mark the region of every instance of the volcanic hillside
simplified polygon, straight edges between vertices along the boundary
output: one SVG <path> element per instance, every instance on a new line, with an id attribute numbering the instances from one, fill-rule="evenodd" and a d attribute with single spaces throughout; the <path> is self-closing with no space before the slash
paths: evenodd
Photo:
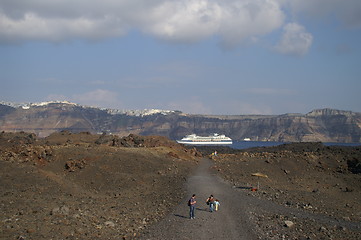
<path id="1" fill-rule="evenodd" d="M 186 148 L 164 137 L 130 135 L 126 137 L 120 137 L 113 135 L 96 135 L 85 132 L 75 134 L 67 131 L 63 131 L 44 138 L 37 138 L 35 134 L 25 133 L 0 133 L 0 210 L 2 214 L 1 223 L 0 239 L 120 239 L 138 238 L 166 216 L 171 216 L 180 222 L 189 223 L 188 219 L 175 216 L 173 211 L 176 207 L 186 211 L 185 199 L 189 194 L 184 186 L 198 164 L 201 156 L 209 156 L 213 161 L 212 174 L 218 174 L 233 186 L 231 190 L 243 192 L 251 197 L 248 207 L 245 202 L 229 206 L 222 204 L 222 208 L 235 208 L 252 209 L 250 218 L 242 215 L 235 217 L 251 224 L 261 239 L 308 239 L 361 239 L 361 205 L 361 147 L 329 147 L 319 143 L 301 143 L 287 144 L 275 147 L 238 150 L 225 147 L 208 147 Z M 295 227 L 285 228 L 285 220 L 291 220 Z M 256 198 L 263 201 L 262 206 L 255 206 Z M 292 209 L 299 210 L 299 215 L 293 215 Z M 211 155 L 217 149 L 218 155 Z M 289 209 L 292 214 L 287 213 L 284 209 Z M 224 185 L 228 190 L 229 184 Z"/>
<path id="2" fill-rule="evenodd" d="M 34 134 L 24 133 L 13 134 L 4 132 L 0 134 L 0 189 L 1 195 L 0 202 L 2 219 L 0 239 L 117 239 L 121 237 L 132 237 L 139 233 L 145 227 L 162 218 L 184 195 L 183 185 L 189 173 L 190 168 L 196 164 L 196 151 L 187 149 L 163 137 L 141 137 L 134 135 L 122 138 L 104 135 L 94 135 L 87 133 L 74 134 L 65 131 L 60 133 L 55 133 L 44 139 L 37 139 Z"/>

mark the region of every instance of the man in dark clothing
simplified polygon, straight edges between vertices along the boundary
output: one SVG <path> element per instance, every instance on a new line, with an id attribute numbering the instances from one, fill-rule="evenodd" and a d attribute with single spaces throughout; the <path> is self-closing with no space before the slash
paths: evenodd
<path id="1" fill-rule="evenodd" d="M 195 214 L 194 216 L 196 202 L 195 197 L 197 195 L 193 194 L 191 198 L 189 200 L 189 204 L 188 204 L 190 208 L 190 219 L 194 219 L 195 218 Z"/>
<path id="2" fill-rule="evenodd" d="M 210 213 L 211 212 L 213 212 L 214 208 L 214 199 L 213 195 L 210 195 L 210 196 L 206 201 L 209 206 Z"/>

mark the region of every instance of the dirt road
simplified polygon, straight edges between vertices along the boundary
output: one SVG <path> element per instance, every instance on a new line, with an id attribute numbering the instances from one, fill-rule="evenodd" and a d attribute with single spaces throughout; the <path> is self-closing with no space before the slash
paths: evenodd
<path id="1" fill-rule="evenodd" d="M 249 240 L 256 239 L 319 239 L 324 237 L 338 239 L 358 239 L 361 228 L 360 223 L 347 221 L 322 214 L 313 213 L 300 209 L 291 208 L 263 199 L 251 195 L 249 190 L 239 187 L 235 187 L 230 184 L 225 182 L 211 171 L 212 164 L 211 160 L 203 159 L 194 173 L 188 180 L 187 184 L 188 192 L 188 196 L 184 199 L 180 205 L 175 208 L 173 212 L 160 222 L 148 229 L 141 239 L 245 239 Z M 212 194 L 219 199 L 221 204 L 219 211 L 212 213 L 208 211 L 208 207 L 205 202 L 207 197 Z M 189 219 L 189 209 L 187 206 L 187 201 L 194 192 L 197 197 L 197 203 L 195 215 L 195 219 Z M 285 224 L 288 220 L 296 226 L 285 227 Z M 349 230 L 353 230 L 352 234 Z"/>
<path id="2" fill-rule="evenodd" d="M 212 163 L 208 160 L 204 159 L 194 173 L 189 179 L 187 184 L 189 196 L 175 209 L 173 213 L 151 228 L 148 231 L 142 239 L 246 239 L 248 240 L 257 239 L 247 219 L 249 219 L 249 209 L 245 209 L 242 204 L 246 199 L 246 194 L 235 190 L 230 185 L 225 183 L 215 175 L 211 174 L 209 169 Z M 206 204 L 206 198 L 212 193 L 215 198 L 219 199 L 221 204 L 219 211 L 210 213 Z M 187 206 L 187 200 L 195 192 L 197 202 L 195 214 L 196 219 L 189 219 L 189 209 Z M 246 207 L 248 204 L 244 204 Z"/>

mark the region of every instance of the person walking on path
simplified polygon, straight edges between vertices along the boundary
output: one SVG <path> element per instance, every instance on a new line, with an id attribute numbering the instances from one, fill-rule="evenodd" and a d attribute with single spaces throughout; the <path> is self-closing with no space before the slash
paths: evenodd
<path id="1" fill-rule="evenodd" d="M 218 199 L 216 199 L 214 203 L 215 209 L 215 211 L 218 211 L 220 204 Z"/>
<path id="2" fill-rule="evenodd" d="M 209 208 L 210 212 L 213 212 L 214 208 L 214 199 L 213 195 L 209 195 L 211 196 L 206 200 L 207 204 L 208 206 L 209 204 Z"/>
<path id="3" fill-rule="evenodd" d="M 194 215 L 195 209 L 196 200 L 195 197 L 197 195 L 193 194 L 191 198 L 190 198 L 188 202 L 188 206 L 190 207 L 190 219 L 195 219 L 195 213 Z"/>

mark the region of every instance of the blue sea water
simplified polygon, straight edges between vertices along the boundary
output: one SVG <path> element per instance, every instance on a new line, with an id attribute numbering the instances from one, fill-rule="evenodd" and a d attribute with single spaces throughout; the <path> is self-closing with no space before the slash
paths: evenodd
<path id="1" fill-rule="evenodd" d="M 236 149 L 245 149 L 255 147 L 267 147 L 276 146 L 284 144 L 287 144 L 287 142 L 282 142 L 264 141 L 233 141 L 233 144 L 229 147 Z M 326 146 L 361 146 L 361 143 L 322 143 Z"/>
<path id="2" fill-rule="evenodd" d="M 233 141 L 233 144 L 229 147 L 236 149 L 245 149 L 255 147 L 267 147 L 276 146 L 284 144 L 286 144 L 285 142 L 281 142 L 263 141 Z"/>

